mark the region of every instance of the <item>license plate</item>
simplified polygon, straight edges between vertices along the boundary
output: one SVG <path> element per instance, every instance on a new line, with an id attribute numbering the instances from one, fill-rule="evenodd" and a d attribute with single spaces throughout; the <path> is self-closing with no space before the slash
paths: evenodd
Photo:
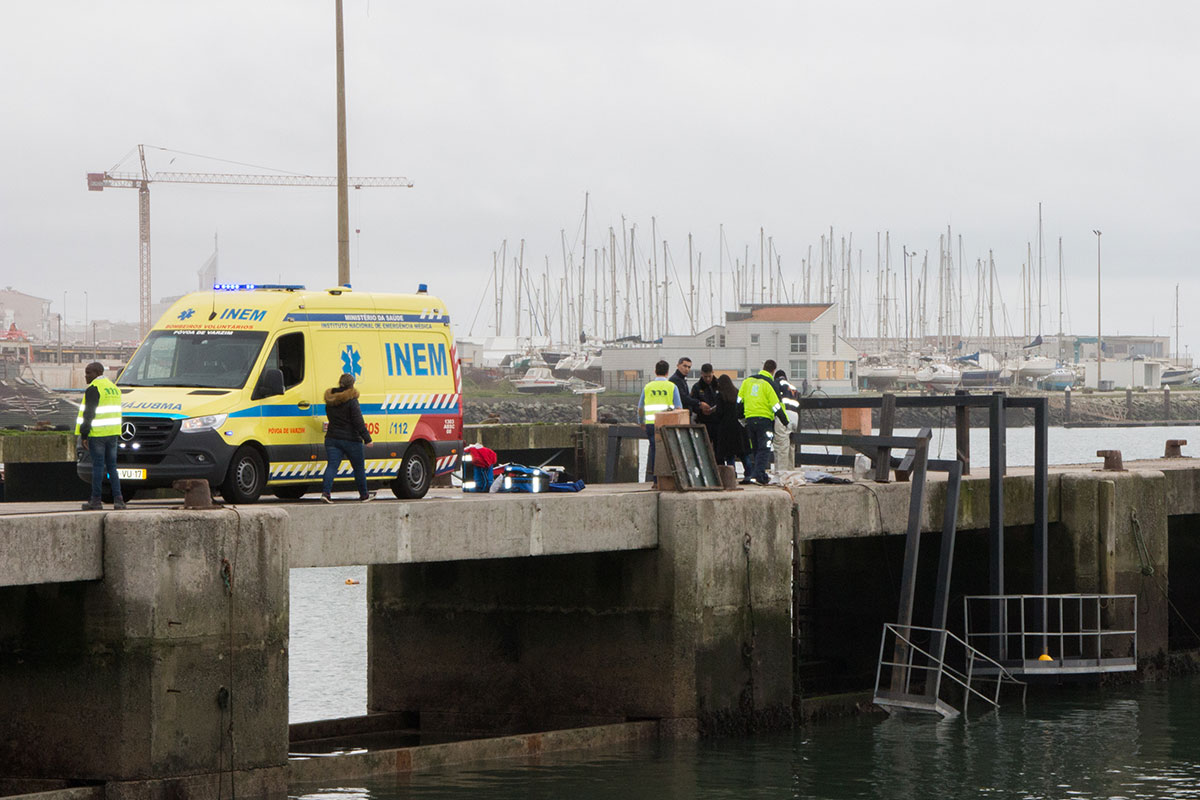
<path id="1" fill-rule="evenodd" d="M 119 479 L 124 480 L 146 480 L 146 470 L 142 469 L 127 469 L 118 469 L 117 471 Z"/>

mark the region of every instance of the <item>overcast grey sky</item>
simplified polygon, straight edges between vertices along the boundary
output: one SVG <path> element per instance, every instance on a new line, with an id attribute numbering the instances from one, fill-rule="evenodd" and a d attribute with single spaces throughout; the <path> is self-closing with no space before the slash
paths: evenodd
<path id="1" fill-rule="evenodd" d="M 1095 334 L 1095 227 L 1103 230 L 1104 333 L 1166 333 L 1173 320 L 1175 283 L 1181 284 L 1184 345 L 1200 345 L 1196 279 L 1200 4 L 1181 2 L 729 2 L 404 2 L 345 0 L 350 174 L 409 176 L 416 188 L 362 190 L 351 194 L 352 274 L 356 288 L 399 292 L 424 281 L 445 298 L 465 334 L 502 241 L 526 238 L 526 264 L 561 266 L 560 229 L 574 242 L 587 191 L 595 245 L 625 216 L 647 244 L 652 214 L 679 259 L 691 231 L 707 265 L 715 266 L 720 223 L 736 256 L 747 243 L 757 261 L 758 228 L 773 235 L 790 281 L 824 230 L 853 235 L 868 270 L 874 270 L 876 231 L 890 230 L 897 265 L 901 244 L 935 256 L 947 223 L 963 238 L 969 268 L 991 248 L 1003 277 L 1010 318 L 1019 329 L 1018 275 L 1043 202 L 1048 281 L 1057 284 L 1057 238 L 1063 236 L 1071 330 Z M 68 318 L 82 320 L 82 290 L 88 290 L 92 317 L 137 318 L 137 199 L 135 190 L 86 191 L 85 173 L 109 169 L 138 142 L 296 172 L 335 175 L 333 0 L 44 2 L 0 4 L 3 180 L 0 184 L 0 283 L 68 304 Z M 154 295 L 189 291 L 219 232 L 222 279 L 331 285 L 336 279 L 335 192 L 331 189 L 159 185 L 152 187 Z M 255 171 L 150 150 L 150 170 Z M 1045 292 L 1044 331 L 1057 328 L 1057 289 Z"/>

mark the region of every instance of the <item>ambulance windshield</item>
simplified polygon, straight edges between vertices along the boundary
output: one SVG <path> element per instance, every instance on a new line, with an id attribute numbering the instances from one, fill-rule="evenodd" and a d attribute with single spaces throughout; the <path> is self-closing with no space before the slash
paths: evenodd
<path id="1" fill-rule="evenodd" d="M 151 332 L 121 375 L 117 384 L 124 386 L 154 386 L 234 389 L 244 386 L 266 339 L 266 332 L 231 331 L 162 330 Z"/>

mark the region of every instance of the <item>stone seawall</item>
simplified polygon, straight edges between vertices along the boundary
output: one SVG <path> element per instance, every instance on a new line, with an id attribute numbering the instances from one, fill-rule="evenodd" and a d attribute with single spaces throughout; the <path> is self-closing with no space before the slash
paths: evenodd
<path id="1" fill-rule="evenodd" d="M 1200 391 L 1172 391 L 1169 400 L 1169 412 L 1161 390 L 1132 393 L 1128 399 L 1124 392 L 1097 394 L 1074 393 L 1071 399 L 1071 413 L 1068 421 L 1065 411 L 1066 401 L 1063 393 L 1049 394 L 1050 426 L 1060 426 L 1067 422 L 1084 425 L 1120 422 L 1185 421 L 1200 420 Z M 502 423 L 579 422 L 581 417 L 581 402 L 579 397 L 571 395 L 543 395 L 481 400 L 466 398 L 464 405 L 464 421 L 468 424 L 484 423 L 491 419 Z M 897 428 L 953 427 L 954 413 L 949 409 L 922 409 L 900 408 L 897 414 Z M 628 396 L 607 398 L 600 394 L 599 410 L 600 420 L 636 424 L 636 399 Z M 836 428 L 841 424 L 837 412 L 805 410 L 802 422 L 803 428 L 824 430 Z M 1012 427 L 1033 425 L 1033 411 L 1012 409 L 1007 420 Z M 987 424 L 986 410 L 972 413 L 973 424 L 980 427 Z M 878 423 L 877 412 L 873 423 Z"/>

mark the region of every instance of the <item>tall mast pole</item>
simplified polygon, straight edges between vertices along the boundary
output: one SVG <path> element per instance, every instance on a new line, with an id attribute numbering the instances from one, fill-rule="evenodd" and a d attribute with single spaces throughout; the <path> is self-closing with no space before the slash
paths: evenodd
<path id="1" fill-rule="evenodd" d="M 724 241 L 723 224 L 719 224 L 719 269 L 718 292 L 718 301 L 719 309 L 723 315 L 724 310 L 723 291 L 723 267 Z"/>
<path id="2" fill-rule="evenodd" d="M 695 335 L 696 331 L 695 319 L 696 303 L 696 293 L 693 256 L 693 237 L 691 233 L 688 234 L 688 257 L 689 279 L 689 293 L 688 298 L 689 312 L 689 316 L 691 324 L 691 335 Z"/>
<path id="3" fill-rule="evenodd" d="M 1059 239 L 1058 258 L 1059 268 L 1058 273 L 1058 294 L 1059 316 L 1058 335 L 1059 333 L 1059 349 L 1061 354 L 1063 330 L 1063 262 L 1062 237 L 1060 235 Z"/>
<path id="4" fill-rule="evenodd" d="M 1037 334 L 1042 334 L 1043 275 L 1044 247 L 1044 240 L 1042 218 L 1042 202 L 1038 203 L 1038 230 L 1039 246 L 1037 279 L 1038 283 L 1037 291 L 1038 309 L 1038 320 Z"/>
<path id="5" fill-rule="evenodd" d="M 612 317 L 612 339 L 619 338 L 618 327 L 617 289 L 615 249 L 615 230 L 610 225 L 610 274 Z"/>
<path id="6" fill-rule="evenodd" d="M 1102 233 L 1099 229 L 1093 231 L 1097 238 L 1097 388 L 1098 391 L 1100 388 L 1101 374 L 1102 369 L 1101 308 L 1101 254 L 1100 241 Z"/>
<path id="7" fill-rule="evenodd" d="M 586 259 L 587 249 L 588 215 L 589 193 L 585 191 L 585 210 L 583 224 L 582 257 L 580 272 L 579 291 L 578 319 L 581 330 L 584 324 L 584 319 L 586 299 Z M 597 335 L 594 326 L 593 331 L 593 336 Z"/>
<path id="8" fill-rule="evenodd" d="M 337 173 L 338 285 L 349 285 L 350 281 L 348 203 L 348 181 L 346 127 L 345 88 L 342 0 L 335 0 L 336 26 L 336 81 L 337 131 Z"/>

